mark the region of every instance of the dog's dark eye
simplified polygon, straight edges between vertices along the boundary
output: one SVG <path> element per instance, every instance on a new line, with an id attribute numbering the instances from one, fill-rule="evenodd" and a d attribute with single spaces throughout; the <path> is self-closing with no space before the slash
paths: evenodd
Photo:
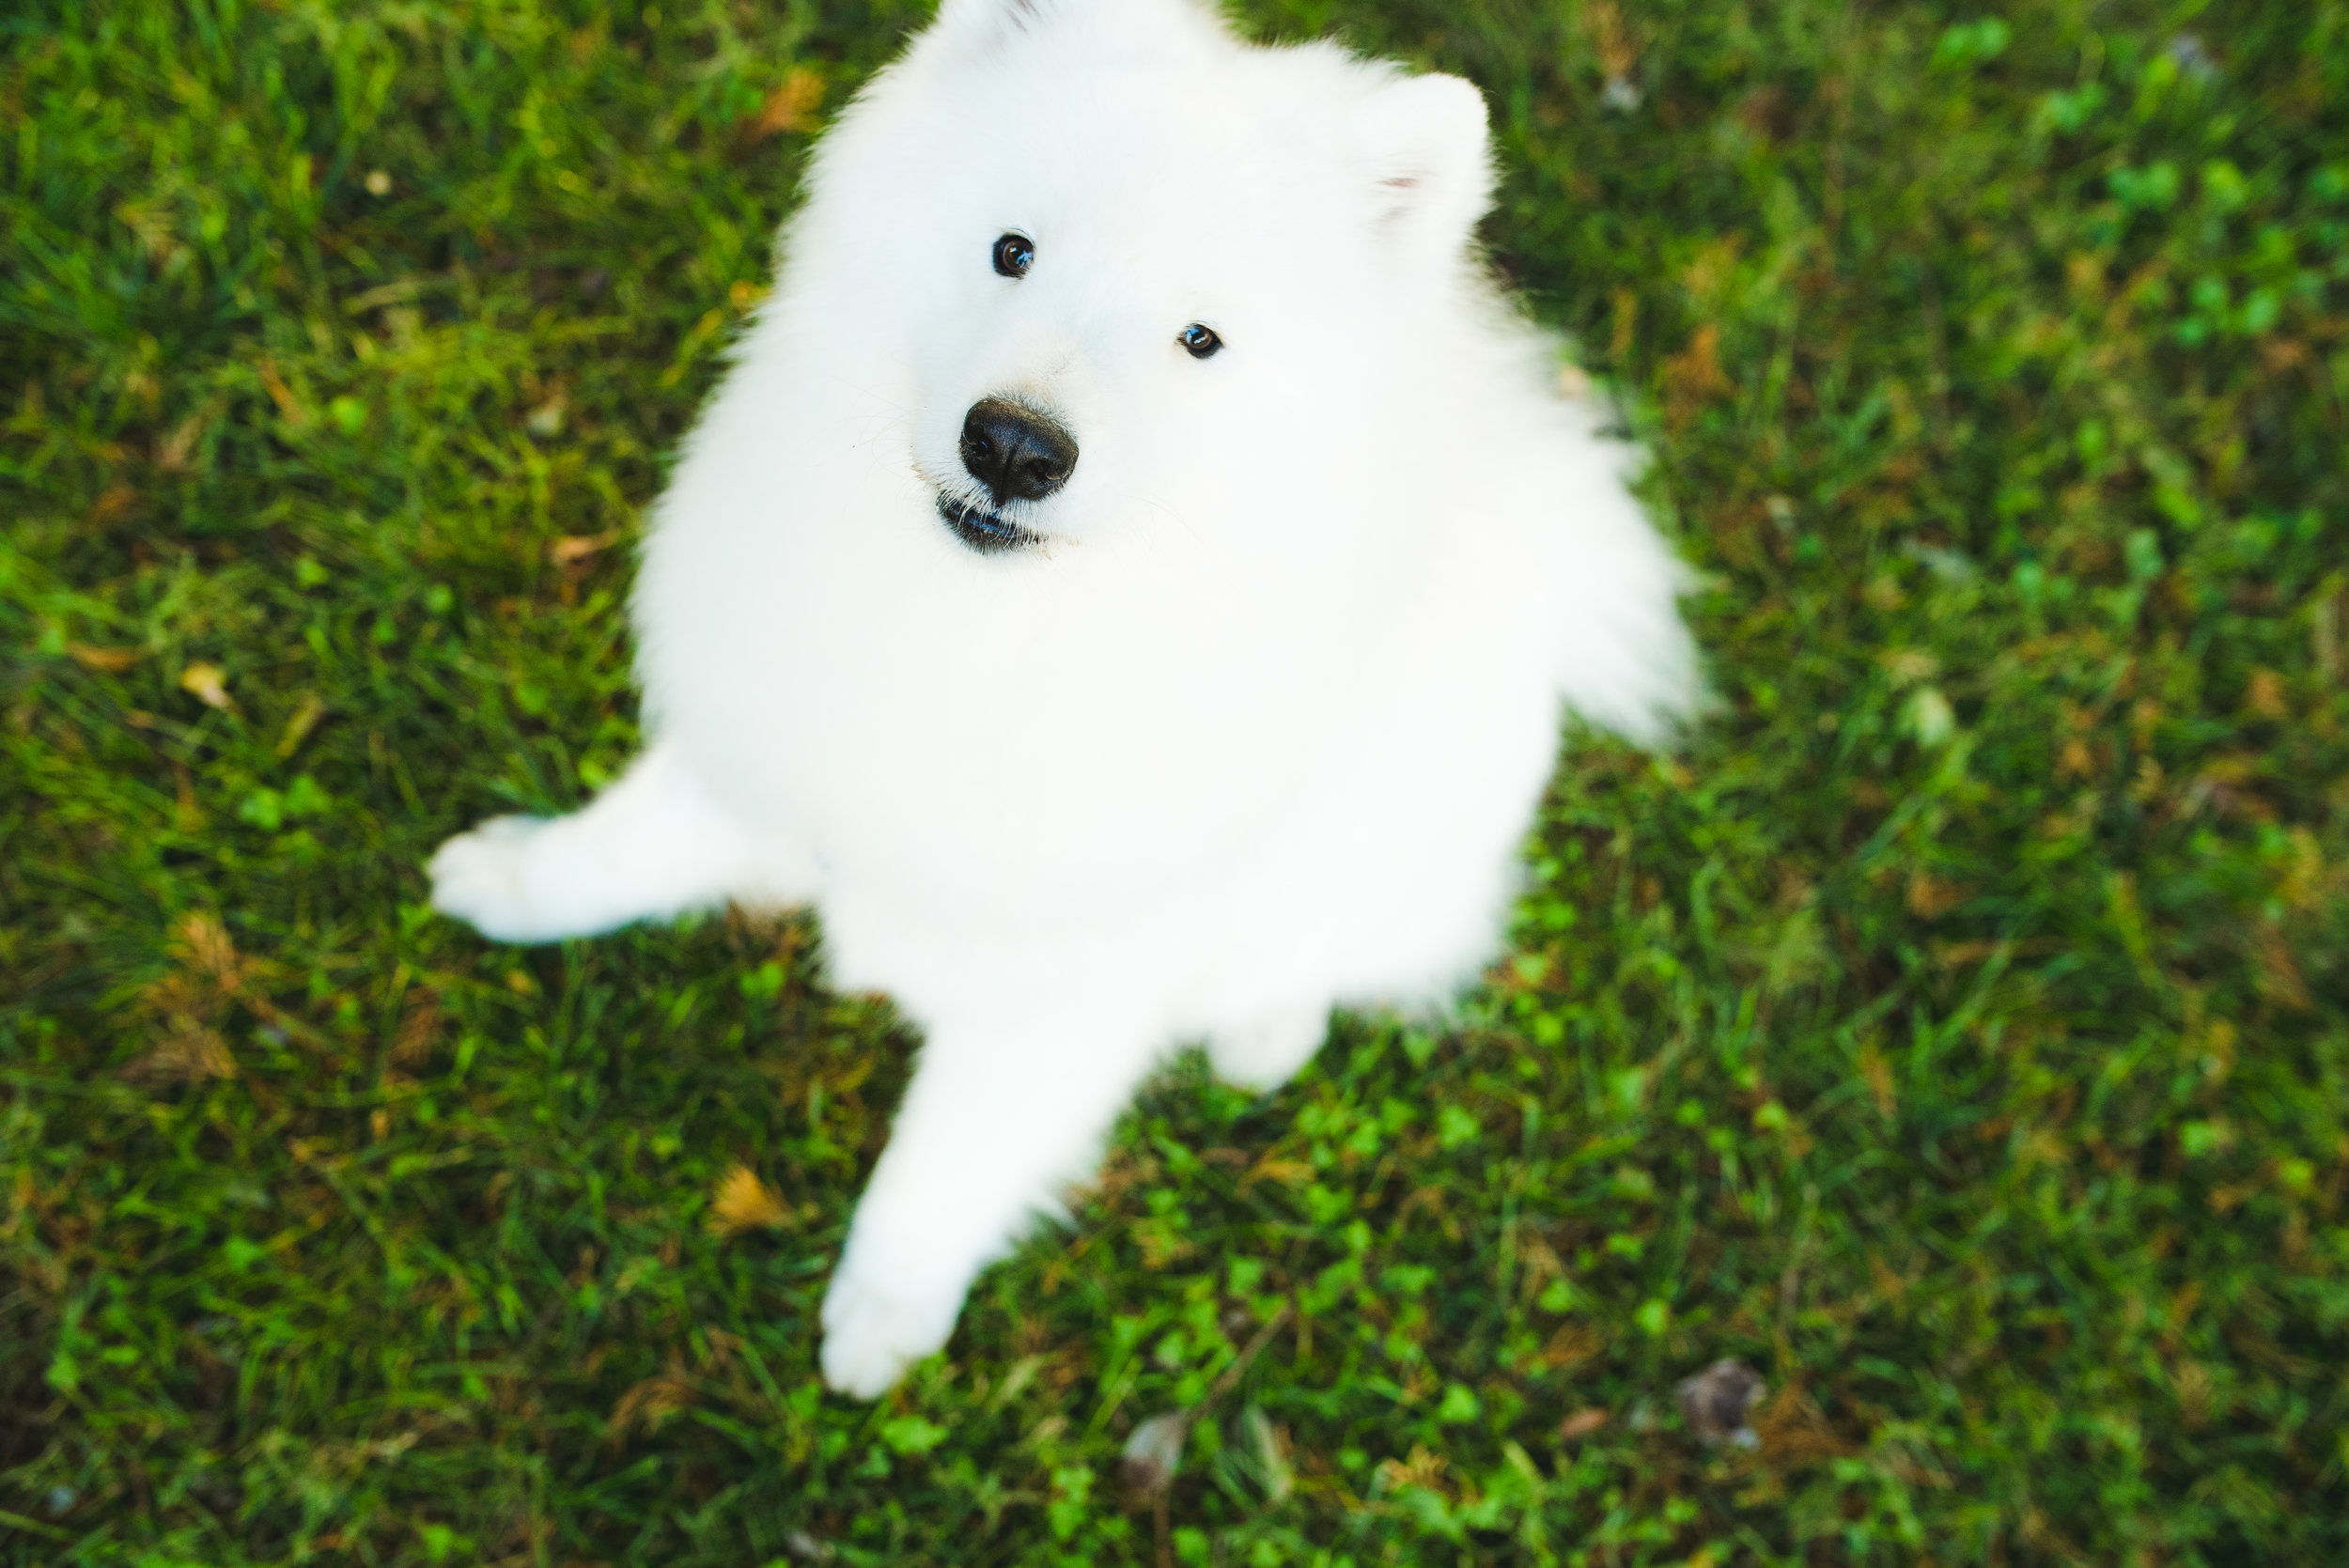
<path id="1" fill-rule="evenodd" d="M 992 248 L 992 269 L 1002 276 L 1014 279 L 1023 276 L 1032 267 L 1034 257 L 1034 244 L 1025 237 L 1014 232 L 1006 232 L 999 237 Z"/>
<path id="2" fill-rule="evenodd" d="M 1193 358 L 1204 360 L 1218 352 L 1224 344 L 1217 334 L 1203 324 L 1193 323 L 1179 332 L 1177 341 Z"/>

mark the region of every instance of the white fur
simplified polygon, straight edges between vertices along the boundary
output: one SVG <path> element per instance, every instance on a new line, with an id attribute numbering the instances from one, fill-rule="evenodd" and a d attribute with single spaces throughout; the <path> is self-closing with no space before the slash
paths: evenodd
<path id="1" fill-rule="evenodd" d="M 1674 606 L 1680 572 L 1625 489 L 1628 453 L 1554 392 L 1555 351 L 1493 297 L 1470 248 L 1489 181 L 1482 102 L 1467 84 L 1355 60 L 1333 47 L 1252 49 L 1187 0 L 957 0 L 845 113 L 817 154 L 782 275 L 657 509 L 634 603 L 650 746 L 628 775 L 580 814 L 552 822 L 496 821 L 445 844 L 432 862 L 436 905 L 506 940 L 550 940 L 728 900 L 821 904 L 837 984 L 892 989 L 927 1043 L 824 1305 L 823 1369 L 835 1389 L 872 1397 L 944 1343 L 971 1279 L 1093 1163 L 1114 1115 L 1172 1044 L 1204 1039 L 1220 1072 L 1268 1088 L 1310 1058 L 1331 1006 L 1440 1004 L 1493 953 L 1514 889 L 1515 852 L 1552 764 L 1563 712 L 1651 739 L 1695 697 L 1695 659 Z M 1004 554 L 974 554 L 939 520 L 937 491 L 975 495 L 956 446 L 966 409 L 993 395 L 1052 411 L 1081 448 L 1064 489 L 1003 510 L 1045 542 Z M 994 238 L 1015 228 L 1034 241 L 1034 271 L 1015 282 L 991 271 Z M 1228 344 L 1199 362 L 1175 341 L 1196 320 Z"/>

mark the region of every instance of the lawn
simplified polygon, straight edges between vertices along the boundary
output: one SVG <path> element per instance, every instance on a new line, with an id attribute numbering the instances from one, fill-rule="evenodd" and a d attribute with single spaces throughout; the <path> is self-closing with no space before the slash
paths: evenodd
<path id="1" fill-rule="evenodd" d="M 623 764 L 637 735 L 622 605 L 644 510 L 770 269 L 808 145 L 925 9 L 712 0 L 13 0 L 0 21 L 0 1560 L 17 1565 L 1020 1563 L 2328 1563 L 2349 1559 L 2349 8 L 2339 0 L 2012 5 L 1715 0 L 1253 0 L 1244 24 L 1266 37 L 1339 36 L 1484 86 L 1505 169 L 1491 255 L 1654 454 L 1642 493 L 1692 564 L 1719 709 L 1670 756 L 1568 734 L 1507 954 L 1443 1021 L 1346 1017 L 1304 1078 L 1257 1100 L 1181 1060 L 1141 1100 L 1075 1219 L 983 1277 L 951 1347 L 878 1406 L 823 1393 L 814 1309 L 915 1043 L 883 999 L 826 989 L 819 922 L 727 916 L 548 949 L 498 949 L 422 907 L 429 847 L 490 812 L 569 809 Z M 1690 1420 L 1674 1387 L 1723 1358 L 1765 1382 L 1744 1438 Z M 1170 1489 L 1130 1487 L 1119 1455 L 1145 1421 L 1196 1412 Z"/>

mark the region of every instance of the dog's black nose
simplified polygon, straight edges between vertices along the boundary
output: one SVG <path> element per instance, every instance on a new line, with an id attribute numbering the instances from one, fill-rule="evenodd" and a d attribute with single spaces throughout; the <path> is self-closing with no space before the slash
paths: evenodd
<path id="1" fill-rule="evenodd" d="M 1057 424 L 1008 400 L 989 397 L 973 404 L 967 414 L 960 439 L 960 456 L 968 472 L 988 489 L 998 506 L 1013 500 L 1039 500 L 1064 485 L 1076 463 L 1079 450 L 1074 439 Z"/>

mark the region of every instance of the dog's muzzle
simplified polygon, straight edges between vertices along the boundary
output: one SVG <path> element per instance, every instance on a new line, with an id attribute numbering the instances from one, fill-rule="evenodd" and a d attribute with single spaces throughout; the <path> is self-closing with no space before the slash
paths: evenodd
<path id="1" fill-rule="evenodd" d="M 973 404 L 967 412 L 957 446 L 963 468 L 992 501 L 992 507 L 941 492 L 937 505 L 942 520 L 968 547 L 984 553 L 1001 552 L 1039 542 L 1040 536 L 1003 517 L 1000 508 L 1014 501 L 1037 502 L 1060 489 L 1074 470 L 1080 450 L 1066 427 L 1038 411 L 1003 397 L 986 397 Z"/>
<path id="2" fill-rule="evenodd" d="M 981 553 L 998 553 L 1040 543 L 1041 536 L 977 505 L 941 492 L 935 505 L 943 521 L 966 546 Z"/>

